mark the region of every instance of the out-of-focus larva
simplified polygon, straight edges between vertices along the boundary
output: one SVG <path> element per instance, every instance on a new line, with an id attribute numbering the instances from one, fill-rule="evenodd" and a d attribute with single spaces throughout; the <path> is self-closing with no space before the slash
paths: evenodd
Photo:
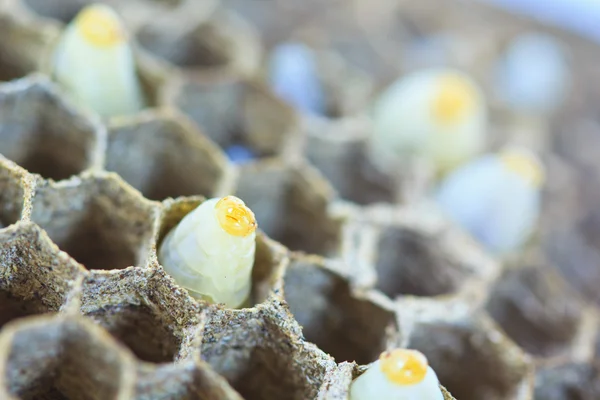
<path id="1" fill-rule="evenodd" d="M 428 364 L 426 357 L 421 353 L 415 350 L 401 349 L 383 352 L 379 359 L 363 374 L 353 381 L 350 390 L 350 400 L 370 400 L 375 399 L 398 400 L 444 400 L 440 389 L 438 379 L 434 371 Z"/>
<path id="2" fill-rule="evenodd" d="M 544 181 L 544 167 L 535 154 L 524 148 L 518 147 L 508 147 L 496 154 L 490 154 L 482 156 L 461 167 L 448 176 L 441 184 L 437 193 L 437 202 L 446 214 L 458 223 L 489 250 L 497 254 L 508 253 L 517 249 L 528 239 L 536 225 L 539 213 L 540 191 Z"/>
<path id="3" fill-rule="evenodd" d="M 142 91 L 138 80 L 134 58 L 125 28 L 118 15 L 108 5 L 94 4 L 84 8 L 66 28 L 56 47 L 52 61 L 52 75 L 67 91 L 74 100 L 107 117 L 133 113 L 142 109 L 144 105 Z"/>
<path id="4" fill-rule="evenodd" d="M 225 149 L 225 152 L 229 158 L 233 163 L 240 164 L 246 163 L 251 161 L 257 158 L 255 153 L 249 148 L 245 146 L 239 145 L 232 145 Z"/>
<path id="5" fill-rule="evenodd" d="M 478 85 L 467 74 L 451 69 L 428 69 L 413 73 L 396 81 L 379 98 L 373 107 L 373 132 L 370 143 L 371 158 L 373 163 L 386 173 L 402 167 L 402 162 L 413 157 L 429 160 L 438 172 L 445 172 L 479 153 L 483 148 L 487 123 L 487 109 L 484 96 Z"/>
<path id="6" fill-rule="evenodd" d="M 304 112 L 319 115 L 324 115 L 326 110 L 324 89 L 319 79 L 315 54 L 309 47 L 301 43 L 290 42 L 281 44 L 274 48 L 269 58 L 269 81 L 275 93 L 291 105 Z"/>
<path id="7" fill-rule="evenodd" d="M 161 264 L 177 283 L 188 290 L 192 296 L 216 303 L 223 303 L 230 307 L 239 307 L 247 300 L 251 289 L 251 277 L 255 253 L 255 232 L 257 225 L 253 212 L 236 196 L 227 196 L 220 199 L 216 198 L 205 201 L 183 218 L 179 224 L 167 234 L 160 247 L 158 256 Z"/>
<path id="8" fill-rule="evenodd" d="M 516 111 L 543 114 L 554 111 L 564 102 L 570 83 L 570 72 L 566 55 L 562 46 L 551 36 L 539 33 L 527 33 L 518 36 L 511 42 L 507 50 L 497 63 L 496 71 L 495 91 L 499 98 Z"/>

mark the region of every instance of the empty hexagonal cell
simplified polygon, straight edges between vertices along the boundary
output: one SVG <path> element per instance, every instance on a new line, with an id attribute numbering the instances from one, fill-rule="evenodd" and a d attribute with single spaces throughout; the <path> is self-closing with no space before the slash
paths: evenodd
<path id="1" fill-rule="evenodd" d="M 167 399 L 180 400 L 209 399 L 236 400 L 242 400 L 241 396 L 230 386 L 224 378 L 216 373 L 209 365 L 202 361 L 158 365 L 144 364 L 138 365 L 135 400 L 142 400 Z"/>
<path id="2" fill-rule="evenodd" d="M 287 255 L 285 249 L 280 245 L 268 238 L 265 234 L 260 231 L 260 222 L 256 237 L 256 242 L 255 261 L 252 268 L 252 287 L 250 297 L 244 305 L 248 307 L 265 301 L 269 295 L 278 285 L 278 278 L 282 272 L 283 267 L 287 262 Z M 165 201 L 156 248 L 159 249 L 162 241 L 167 234 L 189 213 L 201 204 L 204 199 L 199 197 L 192 197 Z"/>
<path id="3" fill-rule="evenodd" d="M 572 227 L 558 232 L 550 232 L 545 239 L 544 246 L 547 257 L 551 259 L 564 278 L 583 296 L 589 300 L 600 304 L 600 294 L 597 289 L 600 279 L 600 250 L 591 245 L 582 234 Z"/>
<path id="4" fill-rule="evenodd" d="M 166 112 L 158 113 L 150 112 L 133 117 L 116 121 L 110 126 L 108 150 L 106 158 L 106 169 L 117 173 L 130 184 L 142 192 L 146 198 L 161 200 L 166 198 L 193 195 L 203 195 L 211 197 L 220 191 L 222 182 L 227 178 L 228 165 L 225 157 L 216 146 L 202 135 L 193 123 L 186 118 L 175 113 Z"/>
<path id="5" fill-rule="evenodd" d="M 174 286 L 163 271 L 154 269 L 146 270 L 129 268 L 121 271 L 100 271 L 92 273 L 84 282 L 81 310 L 83 314 L 90 318 L 110 332 L 117 340 L 125 345 L 141 360 L 154 363 L 167 363 L 179 358 L 184 344 L 189 344 L 199 321 L 199 306 L 187 296 L 185 291 Z"/>
<path id="6" fill-rule="evenodd" d="M 330 49 L 322 49 L 312 48 L 300 41 L 282 43 L 272 49 L 264 69 L 265 80 L 273 82 L 274 91 L 290 95 L 307 100 L 312 93 L 311 102 L 305 101 L 304 108 L 298 108 L 299 112 L 304 113 L 311 119 L 317 118 L 327 123 L 336 123 L 347 117 L 352 117 L 361 113 L 365 109 L 374 89 L 373 78 L 361 70 L 352 65 L 344 58 Z M 302 71 L 298 74 L 304 78 L 300 83 L 295 75 L 300 67 Z M 306 85 L 298 85 L 302 82 Z M 293 65 L 291 60 L 296 61 Z"/>
<path id="7" fill-rule="evenodd" d="M 399 185 L 390 177 L 384 175 L 377 170 L 368 159 L 366 148 L 367 144 L 368 127 L 358 119 L 348 119 L 327 125 L 323 125 L 318 129 L 310 129 L 306 138 L 305 155 L 310 162 L 317 167 L 339 193 L 340 197 L 362 205 L 379 202 L 394 203 L 398 197 Z"/>
<path id="8" fill-rule="evenodd" d="M 20 78 L 36 70 L 40 67 L 40 55 L 46 52 L 50 44 L 58 34 L 58 30 L 40 21 L 34 21 L 24 17 L 13 15 L 0 9 L 0 81 L 7 81 Z"/>
<path id="9" fill-rule="evenodd" d="M 432 367 L 436 372 L 441 384 L 447 388 L 457 399 L 466 400 L 523 400 L 531 398 L 532 365 L 528 357 L 493 324 L 490 319 L 482 315 L 476 315 L 469 320 L 446 321 L 417 323 L 411 333 L 408 347 L 416 349 L 424 353 Z"/>
<path id="10" fill-rule="evenodd" d="M 535 384 L 535 400 L 592 400 L 600 398 L 600 365 L 595 363 L 587 364 L 567 363 L 564 364 L 540 367 L 537 372 Z"/>
<path id="11" fill-rule="evenodd" d="M 278 155 L 291 151 L 290 148 L 297 138 L 298 119 L 292 108 L 279 99 L 262 83 L 232 77 L 225 74 L 186 75 L 182 79 L 176 78 L 168 82 L 163 95 L 165 103 L 180 109 L 196 122 L 207 136 L 226 150 L 231 146 L 240 145 L 248 148 L 256 158 Z"/>
<path id="12" fill-rule="evenodd" d="M 348 281 L 309 258 L 296 258 L 289 266 L 284 277 L 284 288 L 285 298 L 295 319 L 302 326 L 305 339 L 316 344 L 319 348 L 333 356 L 338 362 L 347 361 L 355 361 L 360 364 L 367 364 L 376 360 L 381 352 L 386 349 L 388 342 L 393 341 L 397 332 L 394 312 L 378 302 L 373 296 L 353 294 Z"/>
<path id="13" fill-rule="evenodd" d="M 0 338 L 3 346 L 0 356 L 0 382 L 5 384 L 0 386 L 0 397 L 5 398 L 11 395 L 23 400 L 44 399 L 72 399 L 129 398 L 133 392 L 133 379 L 129 371 L 135 367 L 131 358 L 124 354 L 108 336 L 90 323 L 76 319 L 52 319 L 39 317 L 22 321 L 5 330 Z"/>
<path id="14" fill-rule="evenodd" d="M 33 190 L 33 179 L 22 169 L 18 167 L 13 163 L 1 157 L 0 158 L 0 229 L 16 222 L 21 218 L 25 203 L 29 198 Z"/>
<path id="15" fill-rule="evenodd" d="M 327 100 L 328 117 L 339 118 L 352 117 L 364 110 L 367 106 L 374 89 L 373 77 L 353 65 L 339 54 L 328 51 L 321 51 L 317 52 L 319 72 L 319 77 L 323 85 Z"/>
<path id="16" fill-rule="evenodd" d="M 0 232 L 0 327 L 13 320 L 26 316 L 36 314 L 55 313 L 64 305 L 71 287 L 79 275 L 83 273 L 83 269 L 66 257 L 61 256 L 45 233 L 36 225 L 29 223 L 18 223 Z"/>
<path id="17" fill-rule="evenodd" d="M 106 3 L 117 10 L 124 19 L 129 28 L 136 27 L 141 23 L 178 11 L 184 5 L 188 5 L 187 9 L 182 11 L 190 11 L 193 1 L 185 0 L 130 0 L 125 2 L 117 0 L 100 0 L 96 1 L 88 0 L 20 0 L 29 10 L 41 16 L 58 20 L 64 23 L 69 23 L 84 6 L 97 2 Z M 206 1 L 207 5 L 202 4 L 197 6 L 195 12 L 201 15 L 206 14 L 213 6 L 208 6 L 212 2 Z M 208 8 L 200 14 L 200 9 Z"/>
<path id="18" fill-rule="evenodd" d="M 158 216 L 158 205 L 143 198 L 140 194 L 125 183 L 114 173 L 99 173 L 87 174 L 80 178 L 76 177 L 62 183 L 40 182 L 33 199 L 32 220 L 42 227 L 59 247 L 88 269 L 119 269 L 131 266 L 144 266 L 148 258 L 156 220 Z"/>
<path id="19" fill-rule="evenodd" d="M 335 255 L 339 253 L 340 220 L 331 216 L 328 209 L 334 194 L 329 185 L 314 169 L 307 165 L 289 167 L 275 162 L 265 162 L 259 165 L 247 165 L 242 168 L 238 182 L 237 194 L 255 213 L 259 227 L 271 237 L 279 241 L 292 250 L 328 255 Z"/>
<path id="20" fill-rule="evenodd" d="M 21 0 L 22 3 L 31 11 L 41 16 L 58 20 L 65 23 L 70 22 L 82 8 L 89 4 L 95 3 L 91 0 Z"/>
<path id="21" fill-rule="evenodd" d="M 584 304 L 550 265 L 530 267 L 509 270 L 504 274 L 495 286 L 488 301 L 487 310 L 503 329 L 517 344 L 530 353 L 539 356 L 547 357 L 557 355 L 569 351 L 577 337 L 578 332 L 582 329 Z"/>
<path id="22" fill-rule="evenodd" d="M 206 20 L 206 15 L 199 15 L 192 7 L 185 13 L 167 15 L 148 23 L 141 27 L 137 33 L 137 40 L 143 48 L 159 58 L 177 66 L 190 69 L 226 69 L 246 73 L 251 73 L 255 71 L 258 65 L 261 51 L 259 40 L 251 26 L 234 13 L 221 10 L 211 15 L 210 19 Z"/>
<path id="23" fill-rule="evenodd" d="M 135 31 L 141 26 L 148 24 L 158 25 L 165 23 L 172 28 L 174 20 L 188 20 L 192 19 L 198 22 L 209 18 L 215 10 L 217 3 L 215 0 L 210 0 L 199 2 L 192 0 L 130 0 L 125 2 L 117 0 L 104 0 L 117 10 L 125 20 L 128 27 Z"/>
<path id="24" fill-rule="evenodd" d="M 382 227 L 376 248 L 375 268 L 377 273 L 377 288 L 392 298 L 401 295 L 436 296 L 456 293 L 468 287 L 477 287 L 489 282 L 498 274 L 499 266 L 478 247 L 474 241 L 436 213 L 434 209 L 420 209 L 412 207 L 394 209 L 386 206 L 372 208 L 371 215 L 366 219 Z"/>
<path id="25" fill-rule="evenodd" d="M 99 166 L 102 162 L 105 130 L 95 118 L 81 113 L 62 98 L 54 85 L 41 75 L 0 85 L 0 153 L 29 171 L 56 180 L 65 179 L 91 167 Z"/>
<path id="26" fill-rule="evenodd" d="M 202 359 L 208 362 L 216 372 L 225 377 L 245 400 L 267 400 L 284 399 L 297 400 L 315 398 L 327 372 L 335 367 L 335 362 L 315 347 L 298 339 L 295 325 L 292 318 L 285 310 L 273 304 L 269 304 L 264 307 L 242 312 L 218 311 L 211 315 L 205 328 L 201 350 Z"/>
<path id="27" fill-rule="evenodd" d="M 460 266 L 447 259 L 437 244 L 435 238 L 429 238 L 422 234 L 408 229 L 402 229 L 390 228 L 382 233 L 378 249 L 379 256 L 377 261 L 378 283 L 377 288 L 392 298 L 400 294 L 408 295 L 433 296 L 455 292 L 466 274 Z"/>

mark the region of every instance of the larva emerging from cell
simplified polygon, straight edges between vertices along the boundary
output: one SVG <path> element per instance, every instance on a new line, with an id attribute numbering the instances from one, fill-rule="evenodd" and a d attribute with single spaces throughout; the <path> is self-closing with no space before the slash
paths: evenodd
<path id="1" fill-rule="evenodd" d="M 509 146 L 496 153 L 482 155 L 456 169 L 441 182 L 436 194 L 437 203 L 445 214 L 481 243 L 486 249 L 494 254 L 502 256 L 518 250 L 527 242 L 535 230 L 540 216 L 541 193 L 545 177 L 545 167 L 537 155 L 526 148 L 518 146 Z"/>
<path id="2" fill-rule="evenodd" d="M 430 161 L 438 173 L 442 175 L 478 154 L 484 147 L 487 129 L 487 107 L 485 97 L 481 88 L 469 75 L 457 70 L 444 68 L 433 68 L 414 72 L 400 78 L 386 89 L 375 102 L 372 110 L 373 132 L 370 138 L 369 149 L 374 166 L 386 173 L 402 167 L 403 163 L 409 158 L 424 159 Z"/>
<path id="3" fill-rule="evenodd" d="M 234 196 L 209 199 L 185 216 L 176 227 L 169 232 L 161 244 L 158 254 L 159 262 L 170 275 L 195 298 L 206 300 L 213 303 L 223 303 L 229 307 L 238 307 L 245 303 L 250 294 L 252 269 L 255 257 L 256 220 L 253 213 L 242 200 Z"/>
<path id="4" fill-rule="evenodd" d="M 138 79 L 133 52 L 129 38 L 122 20 L 112 8 L 103 4 L 91 4 L 80 11 L 75 18 L 65 29 L 54 50 L 51 67 L 53 78 L 66 90 L 73 100 L 95 111 L 104 117 L 136 113 L 144 107 L 144 100 L 141 85 Z"/>
<path id="5" fill-rule="evenodd" d="M 371 365 L 367 371 L 354 380 L 350 388 L 350 400 L 371 400 L 375 399 L 398 400 L 443 400 L 443 395 L 440 388 L 438 379 L 434 371 L 428 364 L 426 357 L 420 351 L 405 349 L 395 349 L 381 354 L 378 360 Z"/>

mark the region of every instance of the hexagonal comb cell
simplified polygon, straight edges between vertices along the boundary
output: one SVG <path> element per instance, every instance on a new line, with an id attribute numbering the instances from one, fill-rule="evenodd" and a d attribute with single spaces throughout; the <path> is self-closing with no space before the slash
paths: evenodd
<path id="1" fill-rule="evenodd" d="M 468 319 L 460 318 L 454 321 L 434 321 L 417 323 L 411 333 L 408 347 L 416 349 L 425 354 L 431 366 L 436 372 L 441 384 L 447 388 L 456 398 L 463 400 L 525 400 L 531 398 L 531 379 L 532 367 L 529 358 L 514 344 L 502 334 L 489 318 L 483 315 L 476 315 Z"/>
<path id="2" fill-rule="evenodd" d="M 274 161 L 244 166 L 241 170 L 236 193 L 255 213 L 259 227 L 269 235 L 293 250 L 326 255 L 339 254 L 340 221 L 328 213 L 329 204 L 334 194 L 330 186 L 314 169 L 307 165 L 295 166 L 286 166 Z"/>
<path id="3" fill-rule="evenodd" d="M 320 261 L 313 258 L 296 257 L 289 266 L 284 277 L 284 288 L 285 298 L 295 319 L 302 326 L 305 339 L 316 344 L 319 348 L 333 356 L 338 362 L 347 361 L 355 361 L 360 364 L 367 364 L 376 360 L 397 331 L 394 312 L 378 302 L 374 296 L 353 294 L 348 282 L 338 274 L 324 267 Z"/>
<path id="4" fill-rule="evenodd" d="M 540 367 L 537 372 L 535 388 L 535 400 L 592 400 L 600 398 L 600 366 L 596 363 L 585 364 L 569 363 L 559 365 Z"/>
<path id="5" fill-rule="evenodd" d="M 83 314 L 90 318 L 110 332 L 117 340 L 124 344 L 141 360 L 154 363 L 165 363 L 180 358 L 183 344 L 190 341 L 196 326 L 199 322 L 198 316 L 199 312 L 198 306 L 188 297 L 184 290 L 174 286 L 164 271 L 155 269 L 143 270 L 130 268 L 120 271 L 94 271 L 84 282 L 81 310 Z"/>
<path id="6" fill-rule="evenodd" d="M 162 200 L 166 198 L 193 195 L 203 195 L 211 197 L 220 191 L 220 185 L 228 170 L 228 165 L 225 157 L 216 146 L 202 135 L 193 123 L 183 116 L 169 112 L 148 112 L 132 118 L 114 120 L 109 129 L 109 141 L 106 159 L 106 169 L 118 173 L 123 179 L 143 193 L 149 199 Z"/>
<path id="7" fill-rule="evenodd" d="M 100 165 L 105 137 L 105 130 L 95 118 L 81 113 L 63 99 L 55 86 L 42 76 L 36 76 L 0 85 L 0 153 L 31 172 L 56 180 L 65 179 L 88 168 Z"/>
<path id="8" fill-rule="evenodd" d="M 579 332 L 582 328 L 584 304 L 572 290 L 550 266 L 544 265 L 508 270 L 501 278 L 495 286 L 492 292 L 487 306 L 487 310 L 509 336 L 520 346 L 531 354 L 547 357 L 557 355 L 563 352 L 569 351 Z"/>
<path id="9" fill-rule="evenodd" d="M 385 176 L 375 169 L 368 158 L 366 148 L 368 129 L 364 122 L 357 119 L 349 119 L 345 121 L 341 121 L 309 130 L 306 140 L 305 154 L 308 160 L 319 169 L 343 198 L 362 205 L 379 202 L 395 203 L 399 187 L 389 176 Z"/>
<path id="10" fill-rule="evenodd" d="M 292 40 L 280 43 L 271 49 L 261 73 L 265 81 L 269 81 L 275 92 L 281 94 L 284 99 L 294 106 L 309 120 L 319 120 L 327 124 L 335 124 L 363 112 L 373 91 L 373 78 L 351 64 L 345 59 L 329 47 L 325 49 L 308 45 L 301 41 Z M 316 125 L 317 131 L 322 126 Z"/>
<path id="11" fill-rule="evenodd" d="M 168 15 L 160 19 L 146 24 L 139 29 L 136 36 L 140 45 L 150 53 L 171 64 L 188 69 L 226 69 L 237 72 L 250 73 L 254 72 L 258 65 L 261 49 L 255 33 L 247 23 L 235 14 L 221 10 L 215 13 L 207 21 L 204 15 L 199 16 L 191 7 L 187 13 L 174 14 L 170 19 Z"/>
<path id="12" fill-rule="evenodd" d="M 260 224 L 256 237 L 256 243 L 255 260 L 252 271 L 252 288 L 249 302 L 243 306 L 251 306 L 265 301 L 269 295 L 279 284 L 278 278 L 281 274 L 284 267 L 288 261 L 286 251 L 282 246 L 268 238 L 265 234 L 261 232 Z M 163 203 L 163 208 L 157 244 L 154 246 L 159 249 L 162 241 L 167 234 L 188 214 L 205 200 L 201 197 L 192 197 L 188 198 L 181 198 L 173 200 L 169 199 Z"/>
<path id="13" fill-rule="evenodd" d="M 133 363 L 130 357 L 119 349 L 106 335 L 91 323 L 78 319 L 51 319 L 38 317 L 33 319 L 28 319 L 7 328 L 0 337 L 0 341 L 3 345 L 0 354 L 0 394 L 2 398 L 37 399 L 87 399 L 130 398 L 133 393 Z"/>
<path id="14" fill-rule="evenodd" d="M 22 169 L 18 167 L 13 163 L 1 157 L 0 158 L 0 229 L 16 222 L 20 219 L 26 199 L 28 199 L 32 191 L 33 179 Z"/>
<path id="15" fill-rule="evenodd" d="M 374 86 L 372 77 L 353 65 L 347 60 L 339 54 L 331 51 L 319 51 L 317 54 L 318 72 L 320 80 L 323 82 L 323 87 L 326 94 L 328 105 L 328 116 L 335 118 L 348 118 L 352 119 L 355 115 L 363 112 L 373 92 Z"/>
<path id="16" fill-rule="evenodd" d="M 22 3 L 31 11 L 41 16 L 58 20 L 65 23 L 71 21 L 82 8 L 89 4 L 95 3 L 91 0 L 21 0 Z"/>
<path id="17" fill-rule="evenodd" d="M 21 222 L 0 231 L 0 328 L 5 324 L 18 318 L 34 314 L 55 313 L 64 305 L 71 287 L 79 275 L 85 272 L 77 264 L 59 252 L 44 232 L 34 224 Z"/>
<path id="18" fill-rule="evenodd" d="M 241 145 L 250 149 L 255 157 L 268 157 L 288 152 L 294 140 L 298 121 L 293 109 L 276 97 L 264 84 L 219 73 L 192 76 L 188 75 L 170 80 L 166 85 L 163 95 L 166 103 L 182 110 L 215 142 L 225 149 L 233 145 Z"/>
<path id="19" fill-rule="evenodd" d="M 127 28 L 135 28 L 141 23 L 153 18 L 156 18 L 179 9 L 181 5 L 188 2 L 185 0 L 128 0 L 127 2 L 116 0 L 20 0 L 28 9 L 36 14 L 41 16 L 58 20 L 64 23 L 70 22 L 82 8 L 90 4 L 101 2 L 108 4 L 116 10 L 125 21 Z M 208 7 L 204 5 L 201 5 L 196 8 Z"/>
<path id="20" fill-rule="evenodd" d="M 600 250 L 591 244 L 582 232 L 571 226 L 559 232 L 552 232 L 548 234 L 544 244 L 547 257 L 552 260 L 564 278 L 586 299 L 600 304 L 600 294 L 597 289 L 600 279 Z"/>
<path id="21" fill-rule="evenodd" d="M 145 265 L 149 253 L 159 206 L 147 200 L 126 184 L 115 174 L 98 172 L 58 183 L 48 182 L 39 182 L 33 201 L 32 220 L 42 227 L 59 247 L 88 269 L 119 269 L 131 266 Z"/>
<path id="22" fill-rule="evenodd" d="M 138 374 L 135 400 L 153 400 L 158 398 L 183 400 L 206 399 L 241 400 L 242 398 L 227 382 L 224 378 L 216 373 L 209 365 L 202 361 L 157 365 L 142 364 L 138 366 Z"/>
<path id="23" fill-rule="evenodd" d="M 367 211 L 367 219 L 381 228 L 376 250 L 375 269 L 377 273 L 377 288 L 392 298 L 400 295 L 435 296 L 451 294 L 488 283 L 498 274 L 499 266 L 490 258 L 469 238 L 432 209 L 404 208 L 395 208 L 384 206 L 376 206 Z"/>
<path id="24" fill-rule="evenodd" d="M 50 44 L 58 34 L 58 30 L 36 20 L 35 27 L 30 20 L 10 14 L 3 10 L 0 10 L 0 81 L 7 81 L 20 78 L 38 69 L 40 60 L 40 54 L 44 53 Z"/>
<path id="25" fill-rule="evenodd" d="M 335 367 L 335 362 L 313 345 L 297 340 L 299 328 L 285 309 L 272 302 L 258 308 L 236 312 L 220 310 L 215 312 L 210 316 L 205 328 L 201 350 L 201 357 L 210 364 L 214 370 L 226 378 L 245 400 L 267 400 L 284 399 L 297 400 L 315 398 L 327 372 Z"/>

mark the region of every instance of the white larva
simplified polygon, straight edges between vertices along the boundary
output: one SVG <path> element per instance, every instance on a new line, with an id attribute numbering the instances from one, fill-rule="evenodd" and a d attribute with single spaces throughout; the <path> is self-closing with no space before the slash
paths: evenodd
<path id="1" fill-rule="evenodd" d="M 497 254 L 509 253 L 519 248 L 529 237 L 533 231 L 538 219 L 540 204 L 540 191 L 544 178 L 544 170 L 542 164 L 533 153 L 521 147 L 509 147 L 496 154 L 484 155 L 461 167 L 448 176 L 441 184 L 437 193 L 437 202 L 445 213 L 459 224 L 490 251 Z"/>
<path id="2" fill-rule="evenodd" d="M 271 53 L 269 61 L 269 81 L 276 94 L 300 111 L 317 115 L 324 115 L 326 107 L 324 90 L 318 76 L 318 69 L 316 56 L 311 48 L 299 42 L 290 42 L 278 45 Z"/>
<path id="3" fill-rule="evenodd" d="M 373 132 L 370 143 L 371 161 L 383 171 L 388 173 L 400 168 L 405 160 L 413 158 L 423 158 L 432 162 L 438 172 L 444 172 L 472 157 L 481 151 L 484 144 L 487 121 L 487 110 L 484 96 L 478 85 L 464 73 L 450 69 L 429 69 L 413 73 L 396 81 L 380 96 L 373 109 Z"/>
<path id="4" fill-rule="evenodd" d="M 239 307 L 248 299 L 251 288 L 251 275 L 255 257 L 256 221 L 253 213 L 241 200 L 233 196 L 228 196 L 221 199 L 215 198 L 205 201 L 182 219 L 180 223 L 167 234 L 160 247 L 158 255 L 160 263 L 171 276 L 194 297 L 216 303 L 223 303 L 230 307 Z"/>
<path id="5" fill-rule="evenodd" d="M 108 5 L 94 4 L 84 8 L 66 28 L 56 47 L 51 66 L 53 78 L 65 88 L 69 95 L 76 101 L 106 117 L 135 113 L 144 107 L 142 90 L 138 80 L 134 58 L 124 26 L 117 14 Z"/>
<path id="6" fill-rule="evenodd" d="M 503 57 L 499 60 L 496 69 L 496 76 L 495 87 L 497 96 L 509 106 L 519 111 L 537 113 L 548 113 L 557 109 L 564 101 L 570 85 L 570 72 L 565 52 L 562 47 L 552 36 L 535 33 L 527 33 L 519 36 L 512 41 Z"/>
<path id="7" fill-rule="evenodd" d="M 417 351 L 404 349 L 396 349 L 382 354 L 378 360 L 371 365 L 367 371 L 353 381 L 350 390 L 350 400 L 371 400 L 375 399 L 396 400 L 443 400 L 443 395 L 440 388 L 438 379 L 434 371 L 429 365 L 424 355 Z"/>

